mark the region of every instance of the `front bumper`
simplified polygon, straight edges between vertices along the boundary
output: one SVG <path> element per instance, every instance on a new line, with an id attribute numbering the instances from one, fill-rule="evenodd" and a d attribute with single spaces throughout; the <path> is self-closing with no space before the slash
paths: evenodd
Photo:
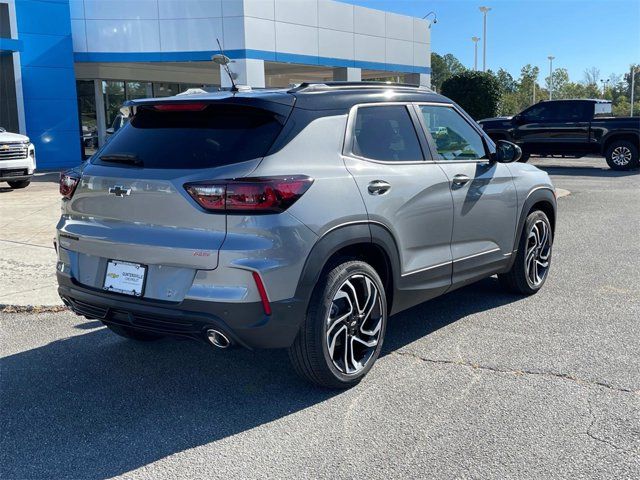
<path id="1" fill-rule="evenodd" d="M 184 300 L 178 303 L 129 297 L 83 286 L 67 275 L 57 271 L 58 292 L 63 302 L 77 314 L 90 319 L 97 319 L 106 324 L 119 325 L 169 336 L 184 337 L 206 342 L 206 330 L 213 328 L 222 331 L 235 343 L 248 348 L 287 348 L 293 343 L 306 312 L 306 307 L 303 302 L 297 299 L 284 300 L 271 303 L 272 315 L 265 315 L 261 302 L 239 303 L 226 303 L 195 300 Z"/>
<path id="2" fill-rule="evenodd" d="M 10 169 L 0 168 L 0 182 L 2 182 L 28 180 L 32 179 L 33 173 L 29 173 L 29 170 L 25 168 L 20 168 Z"/>
<path id="3" fill-rule="evenodd" d="M 0 158 L 0 182 L 26 180 L 30 179 L 34 174 L 36 166 L 35 153 L 33 145 L 29 145 L 27 151 L 28 153 L 26 157 L 22 158 L 8 160 Z"/>

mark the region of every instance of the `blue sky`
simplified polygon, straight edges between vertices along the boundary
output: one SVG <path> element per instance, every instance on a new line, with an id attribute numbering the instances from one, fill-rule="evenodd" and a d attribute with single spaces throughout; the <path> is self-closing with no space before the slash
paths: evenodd
<path id="1" fill-rule="evenodd" d="M 612 73 L 622 74 L 629 71 L 630 63 L 640 63 L 640 0 L 356 0 L 341 0 L 350 3 L 420 17 L 433 10 L 437 13 L 438 23 L 432 27 L 432 51 L 441 54 L 452 53 L 468 67 L 473 67 L 473 50 L 472 35 L 482 37 L 482 15 L 478 9 L 481 4 L 492 8 L 488 15 L 487 54 L 487 67 L 496 70 L 501 66 L 517 77 L 522 66 L 528 63 L 539 66 L 545 77 L 548 71 L 547 55 L 555 55 L 554 68 L 562 67 L 568 70 L 571 80 L 582 81 L 585 68 L 598 67 L 602 76 L 606 78 Z M 481 40 L 479 44 L 479 69 L 481 65 L 482 53 Z"/>

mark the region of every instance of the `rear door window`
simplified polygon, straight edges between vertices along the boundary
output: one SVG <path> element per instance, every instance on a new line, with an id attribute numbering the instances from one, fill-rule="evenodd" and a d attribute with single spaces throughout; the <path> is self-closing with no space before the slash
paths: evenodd
<path id="1" fill-rule="evenodd" d="M 565 102 L 557 102 L 554 112 L 555 117 L 552 120 L 560 121 L 577 122 L 589 120 L 593 115 L 591 104 L 586 102 L 572 101 Z"/>
<path id="2" fill-rule="evenodd" d="M 93 158 L 92 163 L 104 165 L 117 165 L 100 158 L 121 157 L 135 158 L 135 164 L 145 168 L 164 169 L 194 169 L 215 167 L 249 160 L 265 156 L 281 130 L 283 119 L 272 112 L 252 107 L 232 105 L 209 105 L 198 111 L 157 111 L 151 106 L 139 107 L 135 116 L 117 132 L 101 151 Z"/>
<path id="3" fill-rule="evenodd" d="M 352 150 L 355 155 L 369 159 L 381 161 L 420 161 L 424 159 L 420 145 L 412 119 L 405 105 L 390 105 L 386 106 L 364 106 L 358 108 L 353 135 L 353 143 Z"/>

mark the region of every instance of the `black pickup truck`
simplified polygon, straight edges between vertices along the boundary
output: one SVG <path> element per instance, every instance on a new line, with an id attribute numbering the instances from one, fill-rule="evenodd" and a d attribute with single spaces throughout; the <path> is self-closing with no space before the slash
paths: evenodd
<path id="1" fill-rule="evenodd" d="M 493 140 L 508 140 L 520 146 L 524 152 L 520 161 L 527 161 L 531 154 L 544 155 L 558 155 L 570 157 L 580 157 L 591 154 L 601 155 L 605 157 L 608 165 L 615 170 L 627 170 L 639 167 L 640 133 L 640 117 L 615 117 L 605 116 L 611 112 L 611 103 L 603 100 L 552 100 L 539 102 L 513 117 L 506 117 L 485 119 L 478 122 Z"/>

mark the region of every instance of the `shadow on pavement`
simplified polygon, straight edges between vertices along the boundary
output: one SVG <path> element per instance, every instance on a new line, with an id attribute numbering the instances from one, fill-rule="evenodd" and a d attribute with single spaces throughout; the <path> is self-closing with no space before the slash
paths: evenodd
<path id="1" fill-rule="evenodd" d="M 60 179 L 60 171 L 55 171 L 53 172 L 48 172 L 40 174 L 36 173 L 32 178 L 32 183 L 59 183 Z"/>
<path id="2" fill-rule="evenodd" d="M 535 166 L 551 175 L 582 177 L 597 177 L 606 178 L 625 177 L 639 174 L 640 170 L 636 169 L 627 171 L 618 171 L 612 170 L 607 167 L 601 168 L 596 167 L 568 166 L 537 164 L 534 163 Z"/>
<path id="3" fill-rule="evenodd" d="M 122 474 L 178 452 L 222 439 L 289 415 L 340 394 L 312 387 L 295 376 L 284 351 L 250 351 L 239 349 L 223 352 L 193 342 L 168 340 L 150 343 L 138 343 L 120 339 L 101 327 L 85 333 L 56 341 L 44 346 L 1 359 L 0 398 L 3 421 L 0 457 L 0 478 L 104 478 Z M 395 316 L 390 323 L 384 350 L 388 353 L 474 312 L 495 308 L 519 298 L 501 293 L 494 279 L 488 279 Z M 85 322 L 79 328 L 99 327 L 96 322 Z"/>
<path id="4" fill-rule="evenodd" d="M 38 174 L 34 175 L 31 179 L 31 184 L 40 183 L 59 183 L 60 176 L 60 172 L 48 172 L 46 173 Z M 18 192 L 24 189 L 14 189 L 9 187 L 8 183 L 0 182 L 0 193 Z"/>

